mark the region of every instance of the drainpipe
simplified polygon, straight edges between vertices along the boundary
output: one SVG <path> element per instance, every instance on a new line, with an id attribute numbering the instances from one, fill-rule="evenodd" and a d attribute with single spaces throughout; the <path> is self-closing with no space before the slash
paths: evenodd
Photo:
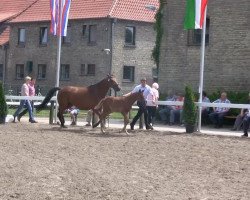
<path id="1" fill-rule="evenodd" d="M 7 65 L 7 56 L 8 44 L 4 44 L 6 45 L 3 45 L 4 52 L 4 56 L 3 71 L 3 85 L 5 86 L 6 79 L 5 81 L 6 77 Z"/>
<path id="2" fill-rule="evenodd" d="M 118 19 L 115 18 L 111 19 L 111 33 L 110 37 L 111 35 L 110 44 L 110 74 L 112 74 L 113 70 L 113 55 L 114 41 L 114 37 L 115 23 L 118 21 L 116 20 Z M 117 96 L 117 92 L 115 90 L 115 96 Z"/>

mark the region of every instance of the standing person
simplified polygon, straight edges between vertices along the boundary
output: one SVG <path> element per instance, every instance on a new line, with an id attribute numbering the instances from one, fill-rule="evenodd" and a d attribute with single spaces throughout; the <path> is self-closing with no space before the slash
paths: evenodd
<path id="1" fill-rule="evenodd" d="M 35 78 L 31 78 L 31 80 L 29 84 L 28 83 L 29 91 L 29 96 L 35 96 L 36 93 L 34 92 L 36 92 L 35 87 L 36 80 Z M 25 110 L 20 113 L 19 113 L 17 117 L 18 121 L 20 121 L 22 116 L 26 114 L 28 111 L 26 108 Z M 34 111 L 34 101 L 30 101 L 31 106 L 32 110 L 33 113 Z M 30 121 L 32 120 L 30 119 L 29 119 Z"/>
<path id="2" fill-rule="evenodd" d="M 143 91 L 143 95 L 145 100 L 143 101 L 137 101 L 137 104 L 139 108 L 137 113 L 130 124 L 131 130 L 134 130 L 134 126 L 137 121 L 141 116 L 143 113 L 144 115 L 144 120 L 146 127 L 146 129 L 152 129 L 152 128 L 148 123 L 148 116 L 146 106 L 146 99 L 148 95 L 150 92 L 151 88 L 150 86 L 146 84 L 146 78 L 142 78 L 141 80 L 141 84 L 136 86 L 131 92 L 123 96 L 131 95 L 129 94 L 139 92 L 139 90 Z"/>
<path id="3" fill-rule="evenodd" d="M 226 116 L 228 114 L 229 108 L 218 107 L 214 107 L 216 108 L 213 108 L 213 112 L 209 114 L 209 117 L 212 122 L 213 123 L 215 128 L 221 128 L 223 125 L 223 120 L 224 116 Z M 230 103 L 230 102 L 227 98 L 227 94 L 226 92 L 222 92 L 221 95 L 221 97 L 212 103 Z"/>
<path id="4" fill-rule="evenodd" d="M 147 96 L 146 102 L 148 115 L 148 124 L 150 124 L 153 128 L 153 122 L 156 112 L 156 110 L 158 106 L 156 103 L 157 100 L 158 102 L 159 97 L 159 93 L 158 91 L 159 87 L 158 83 L 153 83 L 152 86 L 152 88 L 150 92 Z"/>
<path id="5" fill-rule="evenodd" d="M 14 118 L 13 122 L 15 122 L 15 118 L 19 115 L 20 111 L 24 108 L 25 105 L 27 107 L 29 114 L 29 122 L 33 123 L 37 123 L 37 121 L 35 121 L 33 114 L 31 105 L 29 100 L 27 99 L 25 99 L 20 101 L 20 104 L 13 116 Z M 29 86 L 28 86 L 31 80 L 32 79 L 28 76 L 26 77 L 25 78 L 25 82 L 22 86 L 21 91 L 21 96 L 29 96 Z"/>
<path id="6" fill-rule="evenodd" d="M 36 92 L 35 87 L 36 79 L 35 78 L 31 78 L 30 84 L 28 85 L 29 87 L 29 96 L 35 96 L 36 93 L 34 92 Z M 32 101 L 31 100 L 32 110 L 34 113 L 34 102 Z"/>

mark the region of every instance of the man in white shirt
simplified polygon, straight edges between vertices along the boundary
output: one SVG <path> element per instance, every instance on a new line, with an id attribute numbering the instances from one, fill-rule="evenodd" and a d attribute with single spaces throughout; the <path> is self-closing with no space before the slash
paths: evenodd
<path id="1" fill-rule="evenodd" d="M 139 92 L 139 90 L 143 91 L 143 95 L 145 100 L 143 101 L 137 101 L 137 106 L 138 104 L 139 109 L 136 115 L 133 119 L 131 123 L 130 124 L 131 130 L 134 130 L 134 126 L 137 121 L 141 116 L 143 113 L 144 115 L 144 120 L 146 127 L 146 129 L 153 129 L 151 125 L 149 125 L 148 120 L 148 115 L 146 107 L 146 99 L 148 95 L 149 93 L 150 95 L 151 88 L 150 86 L 146 84 L 146 78 L 142 78 L 141 80 L 141 84 L 136 86 L 131 92 L 125 95 L 126 96 L 131 94 L 132 93 Z"/>
<path id="2" fill-rule="evenodd" d="M 213 124 L 214 124 L 215 128 L 221 128 L 223 125 L 223 120 L 224 116 L 228 114 L 229 108 L 223 107 L 215 107 L 214 109 L 213 107 L 213 112 L 209 114 L 209 117 Z M 226 92 L 222 92 L 221 95 L 221 97 L 212 103 L 229 103 L 231 102 L 227 99 L 227 95 Z"/>

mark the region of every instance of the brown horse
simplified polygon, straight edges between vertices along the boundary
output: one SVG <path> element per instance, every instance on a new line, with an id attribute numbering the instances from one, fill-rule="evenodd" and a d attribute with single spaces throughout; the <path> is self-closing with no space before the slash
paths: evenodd
<path id="1" fill-rule="evenodd" d="M 64 117 L 63 114 L 65 110 L 73 106 L 75 106 L 79 109 L 85 110 L 94 109 L 94 108 L 100 101 L 100 100 L 104 98 L 110 88 L 112 88 L 116 91 L 120 91 L 120 87 L 115 78 L 113 75 L 108 75 L 107 77 L 98 83 L 97 84 L 86 87 L 82 87 L 68 86 L 64 87 L 61 89 L 56 87 L 51 89 L 48 93 L 50 96 L 47 95 L 44 100 L 41 104 L 42 106 L 38 106 L 38 109 L 40 109 L 44 106 L 49 102 L 53 95 L 53 94 L 56 90 L 60 90 L 58 93 L 57 98 L 59 105 L 57 116 L 59 119 L 61 123 L 61 127 L 65 127 L 64 123 L 65 123 Z"/>
<path id="2" fill-rule="evenodd" d="M 122 130 L 120 131 L 125 131 L 128 136 L 128 133 L 126 129 L 126 127 L 129 122 L 128 114 L 132 107 L 132 106 L 136 100 L 139 101 L 143 101 L 144 99 L 143 95 L 143 91 L 140 90 L 139 92 L 133 93 L 127 96 L 117 97 L 106 97 L 102 100 L 99 103 L 93 110 L 99 117 L 99 121 L 95 124 L 94 123 L 93 128 L 96 127 L 101 123 L 101 129 L 102 133 L 105 133 L 104 128 L 104 123 L 103 123 L 107 115 L 108 115 L 113 112 L 119 112 L 123 115 L 124 119 L 124 126 Z"/>

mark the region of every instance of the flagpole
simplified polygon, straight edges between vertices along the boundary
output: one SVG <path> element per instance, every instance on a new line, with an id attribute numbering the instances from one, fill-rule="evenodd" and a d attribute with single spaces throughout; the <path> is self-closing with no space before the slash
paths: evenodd
<path id="1" fill-rule="evenodd" d="M 59 87 L 60 72 L 61 50 L 61 38 L 62 40 L 61 33 L 61 29 L 60 29 L 58 34 L 57 41 L 57 67 L 56 78 L 56 82 L 55 87 Z M 60 20 L 59 18 L 60 22 L 60 27 L 62 24 L 62 1 L 60 1 L 59 10 Z M 56 100 L 55 110 L 54 121 L 56 124 L 57 120 L 58 105 L 58 101 Z M 57 90 L 56 95 L 57 97 L 58 92 Z"/>
<path id="2" fill-rule="evenodd" d="M 203 84 L 204 67 L 205 51 L 205 44 L 206 28 L 206 19 L 207 11 L 207 7 L 205 8 L 204 19 L 202 33 L 202 41 L 201 46 L 200 63 L 200 77 L 199 94 L 199 103 L 202 103 Z M 201 123 L 202 111 L 202 107 L 203 106 L 199 105 L 199 114 L 198 129 L 199 133 L 201 130 Z"/>

